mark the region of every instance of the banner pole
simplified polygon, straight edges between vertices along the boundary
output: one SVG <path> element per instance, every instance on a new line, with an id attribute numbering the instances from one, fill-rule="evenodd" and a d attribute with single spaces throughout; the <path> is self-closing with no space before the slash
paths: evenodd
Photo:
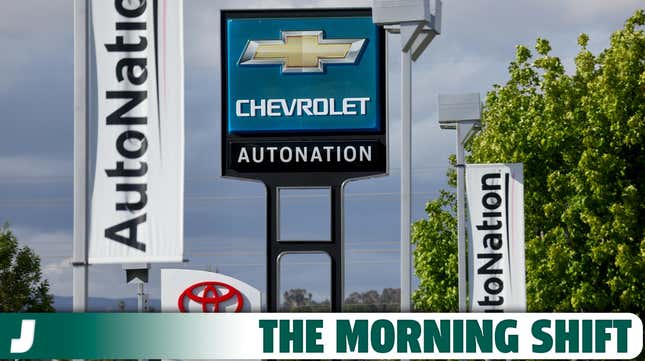
<path id="1" fill-rule="evenodd" d="M 88 85 L 88 57 L 87 53 L 89 17 L 89 0 L 74 0 L 74 7 L 74 197 L 73 252 L 72 264 L 73 270 L 73 312 L 83 312 L 87 311 L 88 283 L 87 247 L 88 167 L 88 101 L 87 97 Z"/>
<path id="2" fill-rule="evenodd" d="M 465 144 L 475 133 L 481 129 L 481 101 L 478 93 L 468 93 L 464 94 L 440 94 L 438 98 L 439 112 L 439 124 L 441 129 L 456 129 L 456 149 L 457 193 L 457 226 L 458 280 L 458 312 L 468 312 L 469 307 L 467 302 L 468 290 L 468 270 L 467 249 L 466 232 L 465 169 L 465 163 L 464 148 Z"/>
<path id="3" fill-rule="evenodd" d="M 400 235 L 401 239 L 400 247 L 401 267 L 400 271 L 401 289 L 401 312 L 411 312 L 411 245 L 410 241 L 411 223 L 411 113 L 412 109 L 411 98 L 411 49 L 405 49 L 405 45 L 409 40 L 412 35 L 412 29 L 417 27 L 417 24 L 401 24 L 401 173 L 400 177 L 401 181 L 400 222 L 401 231 Z"/>
<path id="4" fill-rule="evenodd" d="M 465 227 L 465 167 L 464 154 L 463 131 L 461 123 L 457 123 L 456 128 L 457 154 L 456 153 L 457 181 L 457 201 L 458 253 L 458 286 L 459 312 L 467 312 L 467 299 L 466 254 Z"/>

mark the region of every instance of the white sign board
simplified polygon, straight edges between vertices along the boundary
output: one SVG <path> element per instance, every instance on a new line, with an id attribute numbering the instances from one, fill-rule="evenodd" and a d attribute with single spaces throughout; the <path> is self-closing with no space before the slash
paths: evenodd
<path id="1" fill-rule="evenodd" d="M 523 168 L 521 164 L 466 164 L 466 186 L 469 220 L 469 270 L 470 310 L 474 312 L 493 312 L 498 311 L 521 312 L 526 310 L 524 230 Z"/>
<path id="2" fill-rule="evenodd" d="M 97 118 L 91 126 L 97 133 L 95 173 L 91 199 L 89 246 L 89 263 L 134 263 L 181 262 L 183 258 L 183 157 L 184 153 L 183 56 L 183 2 L 179 0 L 128 0 L 106 1 L 91 1 L 91 24 L 94 37 L 94 57 L 96 61 L 96 88 L 91 91 L 97 99 Z"/>
<path id="3" fill-rule="evenodd" d="M 161 269 L 161 306 L 162 312 L 261 312 L 261 292 L 246 283 L 231 277 L 218 273 L 196 270 L 172 269 Z"/>

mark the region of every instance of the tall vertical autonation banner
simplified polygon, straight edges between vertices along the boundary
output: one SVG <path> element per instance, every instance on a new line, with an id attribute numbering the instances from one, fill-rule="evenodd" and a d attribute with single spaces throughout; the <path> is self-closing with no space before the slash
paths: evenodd
<path id="1" fill-rule="evenodd" d="M 523 164 L 466 164 L 466 187 L 470 228 L 468 233 L 469 237 L 469 267 L 470 309 L 474 312 L 521 312 L 526 310 L 524 233 Z"/>
<path id="2" fill-rule="evenodd" d="M 91 203 L 89 246 L 89 263 L 180 262 L 183 258 L 183 61 L 183 2 L 175 0 L 127 0 L 107 1 L 91 1 L 91 17 L 96 62 L 98 110 L 96 164 Z"/>

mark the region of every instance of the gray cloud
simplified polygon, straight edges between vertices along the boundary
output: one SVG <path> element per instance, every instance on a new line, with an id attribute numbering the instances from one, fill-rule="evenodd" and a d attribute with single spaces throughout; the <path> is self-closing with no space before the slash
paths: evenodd
<path id="1" fill-rule="evenodd" d="M 68 0 L 23 0 L 4 7 L 0 15 L 0 47 L 11 50 L 0 59 L 0 107 L 3 111 L 0 138 L 0 176 L 16 180 L 15 185 L 2 181 L 6 191 L 0 200 L 0 221 L 9 218 L 17 228 L 19 237 L 43 255 L 43 268 L 56 294 L 69 296 L 71 289 L 71 270 L 66 264 L 71 248 L 71 203 L 15 206 L 16 199 L 71 199 L 72 139 L 72 87 L 73 35 L 72 2 Z M 572 0 L 520 1 L 509 0 L 445 1 L 442 33 L 414 66 L 413 101 L 414 128 L 413 141 L 414 192 L 420 192 L 413 199 L 414 217 L 423 217 L 423 203 L 445 185 L 445 170 L 448 155 L 454 152 L 454 133 L 439 130 L 436 118 L 436 99 L 438 93 L 487 92 L 493 83 L 503 83 L 517 44 L 533 45 L 536 36 L 551 39 L 554 54 L 562 57 L 569 69 L 577 51 L 576 38 L 580 32 L 590 33 L 590 50 L 597 52 L 607 46 L 609 36 L 641 3 L 629 0 L 603 1 Z M 192 260 L 188 267 L 202 268 L 219 264 L 222 271 L 262 287 L 264 283 L 263 255 L 264 235 L 264 190 L 261 184 L 219 179 L 219 53 L 219 8 L 265 8 L 367 6 L 370 1 L 227 1 L 185 0 L 186 119 L 186 193 L 190 196 L 186 203 L 186 247 Z M 351 247 L 376 248 L 374 242 L 395 242 L 398 237 L 399 137 L 399 68 L 398 35 L 389 35 L 390 144 L 391 176 L 350 183 L 346 189 L 346 235 Z M 396 244 L 393 253 L 348 253 L 347 265 L 348 291 L 369 288 L 395 287 L 398 282 Z M 92 266 L 90 291 L 93 296 L 123 297 L 134 296 L 134 288 L 123 284 L 123 273 L 120 266 Z M 208 196 L 236 198 L 241 195 L 255 199 L 208 200 Z M 18 179 L 47 179 L 36 187 Z M 293 277 L 298 282 L 312 276 L 305 272 Z M 150 286 L 151 293 L 158 295 L 158 278 Z M 312 290 L 321 295 L 322 284 L 311 283 Z M 350 197 L 355 193 L 382 194 L 378 196 Z M 4 200 L 14 201 L 14 207 L 1 207 Z M 261 254 L 243 255 L 250 248 Z M 63 181 L 49 182 L 58 177 L 67 178 Z"/>
<path id="2" fill-rule="evenodd" d="M 34 178 L 41 179 L 45 178 L 53 180 L 65 179 L 69 180 L 69 178 L 72 174 L 72 159 L 65 159 L 53 158 L 45 156 L 17 155 L 11 156 L 0 156 L 0 182 L 5 181 L 28 181 Z"/>
<path id="3" fill-rule="evenodd" d="M 34 72 L 34 68 L 47 63 L 50 71 L 69 66 L 71 72 L 72 60 L 72 54 L 66 49 L 71 49 L 73 38 L 72 2 L 68 0 L 50 0 L 46 1 L 30 0 L 23 0 L 4 5 L 0 16 L 0 42 L 5 54 L 0 60 L 0 97 L 19 86 L 25 76 L 39 76 L 38 72 Z"/>

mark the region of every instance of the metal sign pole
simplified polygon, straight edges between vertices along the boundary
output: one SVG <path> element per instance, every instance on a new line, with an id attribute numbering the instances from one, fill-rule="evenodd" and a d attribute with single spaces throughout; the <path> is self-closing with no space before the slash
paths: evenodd
<path id="1" fill-rule="evenodd" d="M 73 272 L 73 312 L 83 312 L 87 311 L 88 281 L 87 248 L 87 209 L 88 187 L 88 103 L 87 95 L 88 85 L 88 58 L 87 54 L 89 14 L 89 4 L 87 0 L 74 0 L 74 7 L 74 214 L 73 237 L 73 256 L 72 260 Z"/>
<path id="2" fill-rule="evenodd" d="M 465 170 L 464 145 L 481 127 L 480 121 L 481 115 L 481 103 L 479 94 L 475 93 L 466 94 L 439 95 L 439 122 L 441 129 L 456 129 L 457 204 L 458 282 L 458 306 L 459 312 L 467 312 L 468 308 L 467 302 L 468 276 L 466 251 L 467 245 L 465 237 L 465 217 L 466 213 L 465 202 Z"/>
<path id="3" fill-rule="evenodd" d="M 139 283 L 137 286 L 137 299 L 138 303 L 137 312 L 141 313 L 146 312 L 147 312 L 147 307 L 145 307 L 145 298 L 146 296 L 144 292 L 144 283 Z"/>
<path id="4" fill-rule="evenodd" d="M 401 174 L 400 178 L 401 182 L 400 218 L 401 224 L 401 232 L 400 236 L 401 240 L 400 248 L 401 266 L 401 312 L 411 312 L 411 245 L 410 241 L 411 207 L 411 106 L 411 49 L 405 49 L 405 44 L 407 44 L 414 28 L 416 28 L 417 24 L 401 24 Z"/>
<path id="5" fill-rule="evenodd" d="M 137 284 L 137 299 L 138 303 L 137 312 L 147 312 L 147 308 L 145 302 L 144 284 L 149 281 L 149 277 L 150 263 L 145 263 L 141 264 L 124 264 L 123 267 L 124 271 L 125 269 L 126 281 L 127 284 Z"/>
<path id="6" fill-rule="evenodd" d="M 266 309 L 267 312 L 277 312 L 279 307 L 279 297 L 280 293 L 279 284 L 279 251 L 276 247 L 279 239 L 278 229 L 279 195 L 277 187 L 271 185 L 267 185 L 266 206 L 266 225 L 267 229 L 266 234 L 267 239 L 266 250 L 266 268 L 266 290 L 267 294 Z"/>
<path id="7" fill-rule="evenodd" d="M 331 240 L 334 245 L 329 251 L 329 255 L 331 264 L 331 312 L 342 312 L 344 299 L 344 207 L 343 197 L 344 187 L 340 184 L 331 187 L 331 208 L 332 238 Z"/>
<path id="8" fill-rule="evenodd" d="M 464 153 L 463 133 L 462 125 L 458 123 L 456 126 L 456 142 L 457 192 L 457 205 L 458 249 L 458 302 L 459 312 L 467 312 L 467 302 L 466 298 L 467 293 L 466 272 L 467 267 L 466 262 L 465 220 L 465 168 Z"/>
<path id="9" fill-rule="evenodd" d="M 400 184 L 401 188 L 400 201 L 400 254 L 401 312 L 411 312 L 411 286 L 412 276 L 410 235 L 411 231 L 411 132 L 412 125 L 411 74 L 412 61 L 416 61 L 436 35 L 440 34 L 441 0 L 436 0 L 433 15 L 430 8 L 430 0 L 415 0 L 411 1 L 389 0 L 374 0 L 372 5 L 374 23 L 382 25 L 391 33 L 400 33 L 401 63 L 401 167 Z"/>

